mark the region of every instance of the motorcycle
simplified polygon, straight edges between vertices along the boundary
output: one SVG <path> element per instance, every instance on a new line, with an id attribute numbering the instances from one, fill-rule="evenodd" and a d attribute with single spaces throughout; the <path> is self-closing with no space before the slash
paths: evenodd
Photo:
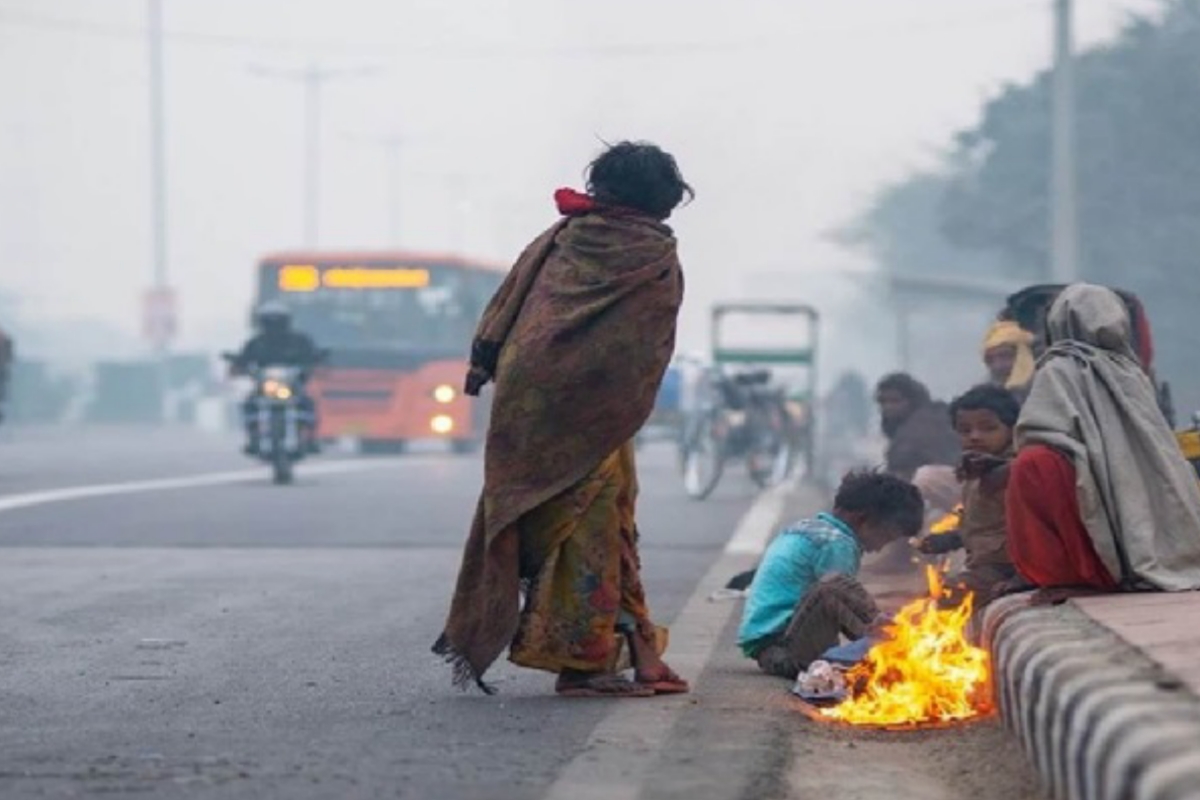
<path id="1" fill-rule="evenodd" d="M 704 500 L 717 488 L 729 460 L 744 459 L 750 479 L 761 489 L 786 481 L 794 469 L 799 438 L 796 423 L 791 417 L 783 388 L 771 386 L 771 372 L 763 370 L 727 375 L 718 370 L 712 374 L 709 396 L 689 424 L 683 440 L 682 461 L 684 488 L 690 498 Z"/>
<path id="2" fill-rule="evenodd" d="M 257 458 L 271 465 L 274 483 L 278 485 L 290 484 L 294 477 L 294 465 L 310 453 L 310 439 L 314 434 L 308 414 L 301 406 L 303 387 L 307 377 L 306 370 L 295 366 L 266 366 L 254 368 L 249 371 L 254 387 L 250 399 L 257 422 L 258 438 Z M 231 364 L 235 363 L 236 355 L 225 352 L 222 357 Z"/>

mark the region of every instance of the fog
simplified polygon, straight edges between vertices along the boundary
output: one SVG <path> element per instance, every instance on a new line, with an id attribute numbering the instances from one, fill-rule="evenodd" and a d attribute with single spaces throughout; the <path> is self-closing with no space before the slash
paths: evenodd
<path id="1" fill-rule="evenodd" d="M 255 259 L 264 252 L 303 244 L 303 90 L 297 82 L 265 78 L 254 69 L 297 69 L 311 63 L 363 72 L 324 84 L 319 247 L 363 249 L 397 244 L 407 249 L 457 252 L 507 263 L 555 217 L 550 195 L 557 186 L 581 184 L 582 168 L 606 139 L 651 139 L 675 153 L 698 197 L 674 218 L 689 285 L 680 341 L 683 349 L 705 348 L 709 304 L 721 298 L 788 297 L 820 306 L 826 315 L 825 364 L 879 374 L 899 358 L 871 260 L 830 236 L 863 209 L 881 187 L 933 162 L 952 133 L 977 121 L 982 103 L 1008 82 L 1027 80 L 1051 60 L 1051 2 L 1014 0 L 741 0 L 611 0 L 602 4 L 552 0 L 165 0 L 165 72 L 170 279 L 182 302 L 178 350 L 213 350 L 234 345 L 244 335 Z M 145 2 L 138 0 L 0 0 L 0 270 L 1 320 L 48 357 L 138 355 L 141 294 L 152 278 Z M 1114 36 L 1130 13 L 1156 8 L 1152 1 L 1080 0 L 1076 39 L 1081 48 Z M 396 184 L 382 139 L 401 139 Z M 962 365 L 978 364 L 975 338 L 960 343 Z M 956 372 L 942 376 L 949 386 L 970 378 Z"/>

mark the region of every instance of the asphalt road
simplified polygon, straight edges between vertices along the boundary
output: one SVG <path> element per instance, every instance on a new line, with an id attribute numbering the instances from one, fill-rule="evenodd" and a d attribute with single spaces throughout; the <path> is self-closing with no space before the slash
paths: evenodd
<path id="1" fill-rule="evenodd" d="M 610 702 L 565 702 L 551 695 L 552 677 L 499 665 L 493 674 L 502 695 L 461 694 L 451 689 L 448 669 L 429 652 L 446 610 L 463 540 L 479 487 L 481 464 L 478 458 L 430 454 L 357 462 L 346 472 L 311 474 L 301 467 L 297 486 L 280 488 L 259 479 L 71 499 L 53 493 L 71 487 L 190 477 L 255 468 L 237 455 L 235 440 L 180 431 L 17 431 L 0 444 L 0 797 L 136 796 L 173 797 L 289 797 L 540 798 L 611 708 Z M 753 498 L 748 484 L 737 473 L 705 504 L 684 498 L 668 451 L 651 449 L 642 458 L 641 522 L 644 567 L 652 608 L 664 622 L 673 619 L 718 554 Z M 37 505 L 3 509 L 4 500 L 50 491 Z"/>
<path id="2" fill-rule="evenodd" d="M 240 455 L 238 439 L 225 435 L 203 435 L 189 429 L 165 429 L 120 426 L 89 428 L 63 427 L 22 427 L 0 426 L 0 496 L 80 485 L 159 478 L 222 470 L 244 469 L 251 464 Z"/>
<path id="3" fill-rule="evenodd" d="M 411 798 L 437 800 L 764 800 L 820 797 L 835 800 L 1043 800 L 1019 750 L 994 719 L 961 729 L 897 735 L 838 729 L 806 720 L 796 709 L 784 682 L 764 676 L 733 647 L 739 605 L 705 600 L 731 574 L 753 564 L 775 521 L 814 513 L 827 499 L 812 486 L 755 497 L 737 469 L 705 504 L 684 498 L 669 449 L 649 447 L 640 463 L 644 573 L 655 617 L 673 627 L 669 658 L 696 686 L 689 696 L 630 701 L 563 700 L 552 695 L 553 677 L 499 663 L 489 675 L 502 691 L 495 698 L 453 690 L 448 668 L 428 651 L 443 621 L 482 470 L 479 458 L 429 453 L 371 460 L 329 454 L 301 468 L 296 486 L 273 487 L 264 468 L 240 458 L 237 439 L 182 430 L 0 430 L 0 798 Z M 867 579 L 882 601 L 899 602 L 890 580 Z"/>

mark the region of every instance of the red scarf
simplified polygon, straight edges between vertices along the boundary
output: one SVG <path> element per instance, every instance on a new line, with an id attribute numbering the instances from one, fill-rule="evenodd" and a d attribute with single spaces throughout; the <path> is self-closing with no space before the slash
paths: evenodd
<path id="1" fill-rule="evenodd" d="M 600 206 L 593 197 L 570 188 L 561 188 L 554 192 L 554 197 L 559 213 L 565 216 L 580 216 L 597 210 Z"/>
<path id="2" fill-rule="evenodd" d="M 560 188 L 554 192 L 554 199 L 561 215 L 568 217 L 577 217 L 592 213 L 600 213 L 618 217 L 656 219 L 645 212 L 622 206 L 605 205 L 592 196 L 569 188 Z"/>

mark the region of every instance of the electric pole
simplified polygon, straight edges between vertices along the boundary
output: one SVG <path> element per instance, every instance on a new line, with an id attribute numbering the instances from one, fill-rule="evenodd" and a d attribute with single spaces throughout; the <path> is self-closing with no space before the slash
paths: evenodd
<path id="1" fill-rule="evenodd" d="M 410 140 L 401 134 L 351 136 L 347 138 L 377 146 L 383 149 L 387 162 L 387 211 L 388 241 L 391 247 L 397 248 L 402 245 L 401 196 L 403 185 L 402 156 L 404 147 Z"/>
<path id="2" fill-rule="evenodd" d="M 443 181 L 449 196 L 450 214 L 449 218 L 450 228 L 450 235 L 453 251 L 458 255 L 465 254 L 466 246 L 467 215 L 470 209 L 471 205 L 467 192 L 471 179 L 466 173 L 458 172 L 444 173 Z"/>
<path id="3" fill-rule="evenodd" d="M 1072 283 L 1080 279 L 1077 203 L 1073 35 L 1072 30 L 1072 0 L 1054 0 L 1054 55 L 1052 111 L 1051 248 L 1051 277 L 1057 283 Z"/>
<path id="4" fill-rule="evenodd" d="M 320 187 L 321 159 L 320 141 L 321 127 L 321 91 L 327 81 L 364 76 L 375 72 L 376 68 L 334 69 L 321 68 L 317 63 L 313 62 L 303 69 L 271 69 L 251 64 L 250 71 L 261 77 L 298 82 L 304 86 L 304 112 L 303 223 L 304 243 L 307 248 L 316 247 L 319 239 Z"/>
<path id="5" fill-rule="evenodd" d="M 158 380 L 164 420 L 167 415 L 166 396 L 169 386 L 168 364 L 170 339 L 175 327 L 175 308 L 168 281 L 167 180 L 166 172 L 162 0 L 147 0 L 147 25 L 150 144 L 152 284 L 146 297 L 144 310 L 146 328 L 157 362 Z"/>

